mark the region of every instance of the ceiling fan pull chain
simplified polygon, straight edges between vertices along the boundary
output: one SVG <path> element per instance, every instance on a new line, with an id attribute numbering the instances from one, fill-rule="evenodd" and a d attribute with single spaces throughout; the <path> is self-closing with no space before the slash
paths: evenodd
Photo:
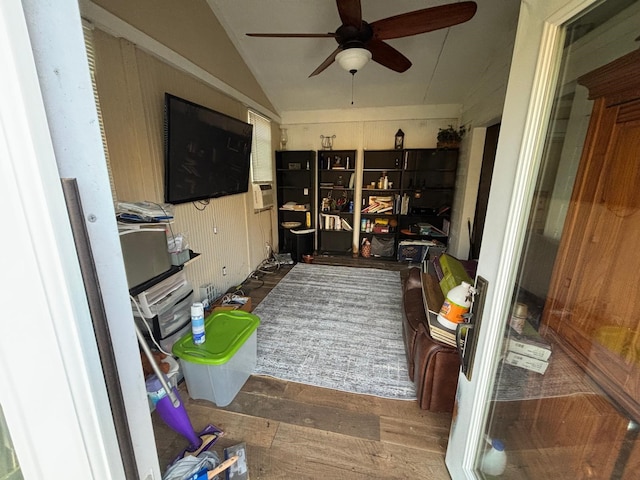
<path id="1" fill-rule="evenodd" d="M 351 97 L 351 105 L 355 104 L 354 103 L 354 81 L 355 75 L 352 73 Z"/>

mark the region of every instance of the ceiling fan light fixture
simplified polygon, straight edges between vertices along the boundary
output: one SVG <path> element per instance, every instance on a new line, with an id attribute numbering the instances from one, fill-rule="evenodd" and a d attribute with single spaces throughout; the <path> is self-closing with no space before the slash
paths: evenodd
<path id="1" fill-rule="evenodd" d="M 335 59 L 342 68 L 353 75 L 363 67 L 371 60 L 372 56 L 371 52 L 367 49 L 354 47 L 355 48 L 348 48 L 341 51 L 336 55 Z"/>

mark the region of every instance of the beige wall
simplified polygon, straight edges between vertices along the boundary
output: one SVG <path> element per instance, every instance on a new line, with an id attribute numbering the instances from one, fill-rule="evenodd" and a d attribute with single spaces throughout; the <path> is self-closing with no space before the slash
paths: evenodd
<path id="1" fill-rule="evenodd" d="M 502 52 L 497 52 L 485 69 L 482 76 L 478 77 L 474 89 L 470 91 L 464 101 L 460 122 L 471 128 L 461 145 L 457 178 L 457 184 L 461 187 L 456 190 L 455 204 L 457 208 L 452 215 L 450 253 L 460 258 L 467 258 L 470 246 L 467 220 L 473 225 L 484 147 L 486 128 L 501 121 L 515 37 L 515 24 L 512 31 L 500 33 L 503 39 Z"/>
<path id="2" fill-rule="evenodd" d="M 245 121 L 247 117 L 247 108 L 242 104 L 179 70 L 144 52 L 128 41 L 116 38 L 99 30 L 94 30 L 94 42 L 96 57 L 96 78 L 116 196 L 118 201 L 143 201 L 164 202 L 164 170 L 163 117 L 164 93 L 168 92 Z M 190 203 L 175 206 L 175 221 L 172 227 L 174 233 L 186 233 L 190 248 L 202 255 L 184 269 L 194 288 L 212 282 L 220 294 L 243 281 L 266 256 L 266 244 L 273 245 L 275 214 L 272 210 L 254 213 L 251 192 L 211 200 L 208 206 L 198 208 Z"/>
<path id="3" fill-rule="evenodd" d="M 401 128 L 405 134 L 404 148 L 435 148 L 438 129 L 452 123 L 457 125 L 459 106 L 451 106 L 435 106 L 416 109 L 412 107 L 393 109 L 394 119 L 383 119 L 390 114 L 389 109 L 368 109 L 359 113 L 359 118 L 348 118 L 353 116 L 353 111 L 331 111 L 309 112 L 305 115 L 300 113 L 283 115 L 283 128 L 287 128 L 288 138 L 288 150 L 321 150 L 321 136 L 335 136 L 333 143 L 333 150 L 356 150 L 356 192 L 354 198 L 356 205 L 362 200 L 360 194 L 363 151 L 370 150 L 393 149 L 395 134 Z M 354 252 L 359 252 L 359 229 L 355 228 L 352 240 L 352 248 Z M 353 225 L 359 225 L 360 220 L 357 208 Z M 344 120 L 341 121 L 328 121 L 332 118 Z"/>

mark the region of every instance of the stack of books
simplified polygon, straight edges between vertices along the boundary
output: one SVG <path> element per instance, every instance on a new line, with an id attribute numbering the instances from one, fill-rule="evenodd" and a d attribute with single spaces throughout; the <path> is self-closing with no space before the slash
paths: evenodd
<path id="1" fill-rule="evenodd" d="M 437 278 L 427 273 L 422 273 L 423 291 L 423 301 L 427 311 L 428 325 L 430 334 L 433 339 L 440 342 L 451 346 L 456 347 L 456 334 L 455 330 L 449 329 L 444 326 L 437 321 L 437 315 L 444 301 L 444 297 L 438 283 Z"/>
<path id="2" fill-rule="evenodd" d="M 392 213 L 394 206 L 394 196 L 388 196 L 382 197 L 370 196 L 369 199 L 369 205 L 362 209 L 361 213 L 382 213 L 387 212 Z"/>
<path id="3" fill-rule="evenodd" d="M 525 321 L 524 328 L 520 335 L 511 328 L 506 339 L 504 363 L 512 365 L 542 374 L 546 373 L 550 359 L 552 351 L 550 343 L 544 339 L 532 325 L 529 321 Z"/>
<path id="4" fill-rule="evenodd" d="M 437 321 L 437 313 L 432 312 L 428 312 L 429 330 L 431 337 L 435 340 L 453 347 L 457 347 L 456 342 L 456 334 L 455 330 L 448 329 Z"/>

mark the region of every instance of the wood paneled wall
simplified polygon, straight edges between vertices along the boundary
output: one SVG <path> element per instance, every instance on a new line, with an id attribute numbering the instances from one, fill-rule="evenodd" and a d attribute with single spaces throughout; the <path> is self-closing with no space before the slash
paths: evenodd
<path id="1" fill-rule="evenodd" d="M 164 93 L 168 92 L 245 121 L 247 117 L 247 107 L 139 49 L 129 42 L 96 30 L 94 36 L 96 55 L 96 79 L 103 116 L 111 169 L 118 201 L 141 201 L 164 202 Z M 187 236 L 190 248 L 202 255 L 184 269 L 196 291 L 203 284 L 213 283 L 220 294 L 243 281 L 266 256 L 266 244 L 273 245 L 275 226 L 275 213 L 270 210 L 254 213 L 251 192 L 211 200 L 207 207 L 189 203 L 175 206 L 175 221 L 172 227 L 174 233 L 183 233 Z"/>

